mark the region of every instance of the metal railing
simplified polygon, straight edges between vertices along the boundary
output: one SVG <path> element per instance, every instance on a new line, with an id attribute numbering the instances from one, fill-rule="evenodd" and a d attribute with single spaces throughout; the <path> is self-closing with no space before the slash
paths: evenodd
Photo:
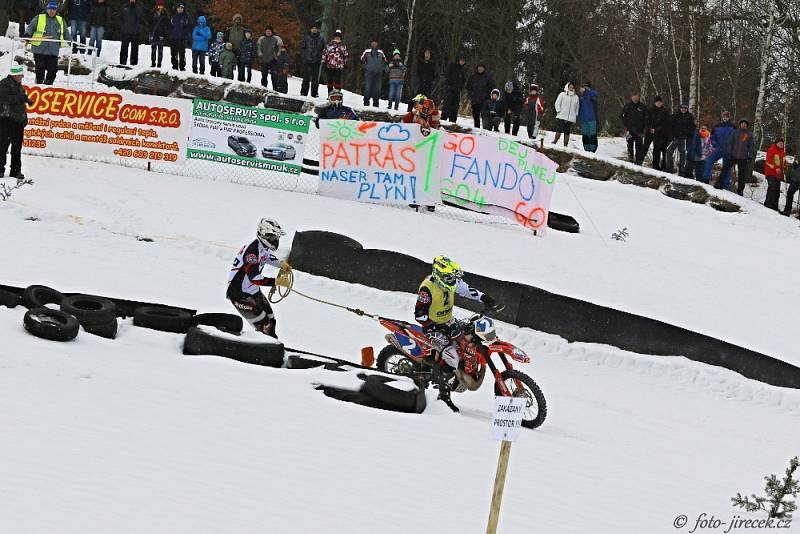
<path id="1" fill-rule="evenodd" d="M 67 79 L 67 85 L 73 85 L 72 74 L 73 59 L 77 55 L 85 55 L 87 51 L 91 58 L 91 67 L 86 67 L 91 69 L 90 82 L 93 89 L 97 79 L 97 54 L 93 53 L 98 49 L 91 45 L 82 43 L 77 41 L 46 38 L 37 38 L 19 37 L 12 40 L 12 47 L 10 55 L 10 64 L 13 65 L 17 57 L 17 50 L 21 49 L 26 53 L 31 42 L 50 42 L 59 43 L 61 49 L 68 48 L 69 53 L 63 55 L 67 57 L 67 65 L 66 69 Z M 82 51 L 76 55 L 75 49 Z M 58 57 L 62 56 L 60 49 Z"/>

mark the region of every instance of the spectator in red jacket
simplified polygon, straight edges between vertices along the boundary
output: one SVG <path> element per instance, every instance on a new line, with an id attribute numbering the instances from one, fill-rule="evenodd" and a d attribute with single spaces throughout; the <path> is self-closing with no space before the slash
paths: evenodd
<path id="1" fill-rule="evenodd" d="M 784 138 L 778 138 L 768 149 L 765 161 L 764 170 L 768 187 L 764 205 L 769 208 L 777 211 L 780 192 L 780 183 L 783 178 L 785 161 Z"/>

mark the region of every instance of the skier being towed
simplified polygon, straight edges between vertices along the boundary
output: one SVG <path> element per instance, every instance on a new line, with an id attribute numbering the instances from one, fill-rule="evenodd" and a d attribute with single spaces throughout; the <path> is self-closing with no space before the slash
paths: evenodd
<path id="1" fill-rule="evenodd" d="M 274 253 L 279 245 L 279 240 L 285 233 L 274 219 L 263 218 L 258 226 L 256 239 L 241 248 L 234 261 L 228 277 L 228 286 L 226 296 L 245 320 L 252 324 L 257 331 L 276 338 L 276 322 L 272 307 L 261 291 L 261 287 L 288 286 L 288 273 L 291 269 L 288 263 L 277 258 Z M 281 269 L 276 278 L 264 277 L 262 271 L 266 264 Z"/>

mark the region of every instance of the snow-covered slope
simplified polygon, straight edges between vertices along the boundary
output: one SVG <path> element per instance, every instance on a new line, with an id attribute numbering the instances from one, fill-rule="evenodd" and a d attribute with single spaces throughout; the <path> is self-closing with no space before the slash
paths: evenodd
<path id="1" fill-rule="evenodd" d="M 37 182 L 31 189 L 19 191 L 0 211 L 16 259 L 3 267 L 2 277 L 9 283 L 44 282 L 124 297 L 171 301 L 188 307 L 223 305 L 225 274 L 232 254 L 253 231 L 252 227 L 261 216 L 274 216 L 288 229 L 324 229 L 352 236 L 367 247 L 392 249 L 424 259 L 445 253 L 457 259 L 466 270 L 501 279 L 529 283 L 545 289 L 669 322 L 800 365 L 800 350 L 787 323 L 776 318 L 800 296 L 797 286 L 789 283 L 789 274 L 800 261 L 798 223 L 754 205 L 743 214 L 725 214 L 705 206 L 672 200 L 659 192 L 613 182 L 598 182 L 561 174 L 553 199 L 553 210 L 575 216 L 582 223 L 581 235 L 550 231 L 545 238 L 535 238 L 515 225 L 480 225 L 401 210 L 319 197 L 139 171 L 108 165 L 47 158 L 27 158 L 25 172 Z M 613 241 L 609 235 L 626 226 L 630 235 L 626 242 Z M 56 250 L 55 263 L 41 262 L 41 250 Z M 155 238 L 155 243 L 136 242 L 135 235 Z M 24 220 L 32 215 L 41 219 L 38 223 Z M 163 286 L 149 281 L 169 278 Z"/>
<path id="2" fill-rule="evenodd" d="M 333 401 L 311 387 L 323 372 L 265 369 L 216 358 L 180 356 L 181 336 L 143 330 L 125 323 L 114 342 L 82 333 L 74 343 L 58 344 L 31 337 L 21 328 L 23 310 L 0 308 L 0 503 L 0 531 L 11 534 L 109 532 L 479 532 L 485 527 L 498 446 L 487 440 L 491 389 L 457 396 L 464 413 L 455 416 L 432 397 L 424 415 L 401 415 Z M 390 248 L 424 257 L 446 252 L 477 273 L 525 282 L 661 318 L 797 361 L 790 336 L 769 314 L 786 312 L 784 283 L 777 277 L 760 276 L 761 288 L 742 275 L 770 258 L 771 270 L 787 271 L 795 260 L 795 225 L 759 211 L 731 216 L 670 199 L 654 191 L 563 176 L 553 203 L 558 212 L 592 215 L 582 235 L 552 232 L 538 239 L 517 228 L 479 225 L 395 209 L 76 161 L 30 157 L 24 170 L 37 181 L 0 205 L 3 259 L 0 280 L 12 284 L 45 283 L 61 289 L 185 305 L 205 311 L 228 311 L 223 286 L 232 256 L 263 215 L 275 216 L 289 230 L 321 228 L 352 235 L 369 246 Z M 644 356 L 590 344 L 569 344 L 554 336 L 501 324 L 499 333 L 534 356 L 527 370 L 541 384 L 549 403 L 548 421 L 514 445 L 501 518 L 501 532 L 674 532 L 672 522 L 678 514 L 732 516 L 729 498 L 738 491 L 759 491 L 764 473 L 781 471 L 800 439 L 800 392 L 770 387 L 731 372 L 678 358 Z M 277 307 L 281 336 L 289 346 L 356 359 L 362 345 L 382 346 L 384 331 L 372 321 L 292 295 Z M 311 295 L 390 316 L 409 318 L 415 297 L 298 274 L 295 287 Z M 608 240 L 609 233 L 626 225 L 632 235 L 626 244 Z"/>

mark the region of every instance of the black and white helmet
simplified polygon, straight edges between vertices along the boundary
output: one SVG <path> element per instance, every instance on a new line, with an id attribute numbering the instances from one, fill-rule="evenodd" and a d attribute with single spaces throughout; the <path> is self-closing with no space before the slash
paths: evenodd
<path id="1" fill-rule="evenodd" d="M 264 218 L 260 221 L 257 231 L 257 238 L 263 245 L 271 248 L 274 250 L 278 248 L 279 244 L 279 240 L 285 233 L 277 222 L 274 219 Z"/>

